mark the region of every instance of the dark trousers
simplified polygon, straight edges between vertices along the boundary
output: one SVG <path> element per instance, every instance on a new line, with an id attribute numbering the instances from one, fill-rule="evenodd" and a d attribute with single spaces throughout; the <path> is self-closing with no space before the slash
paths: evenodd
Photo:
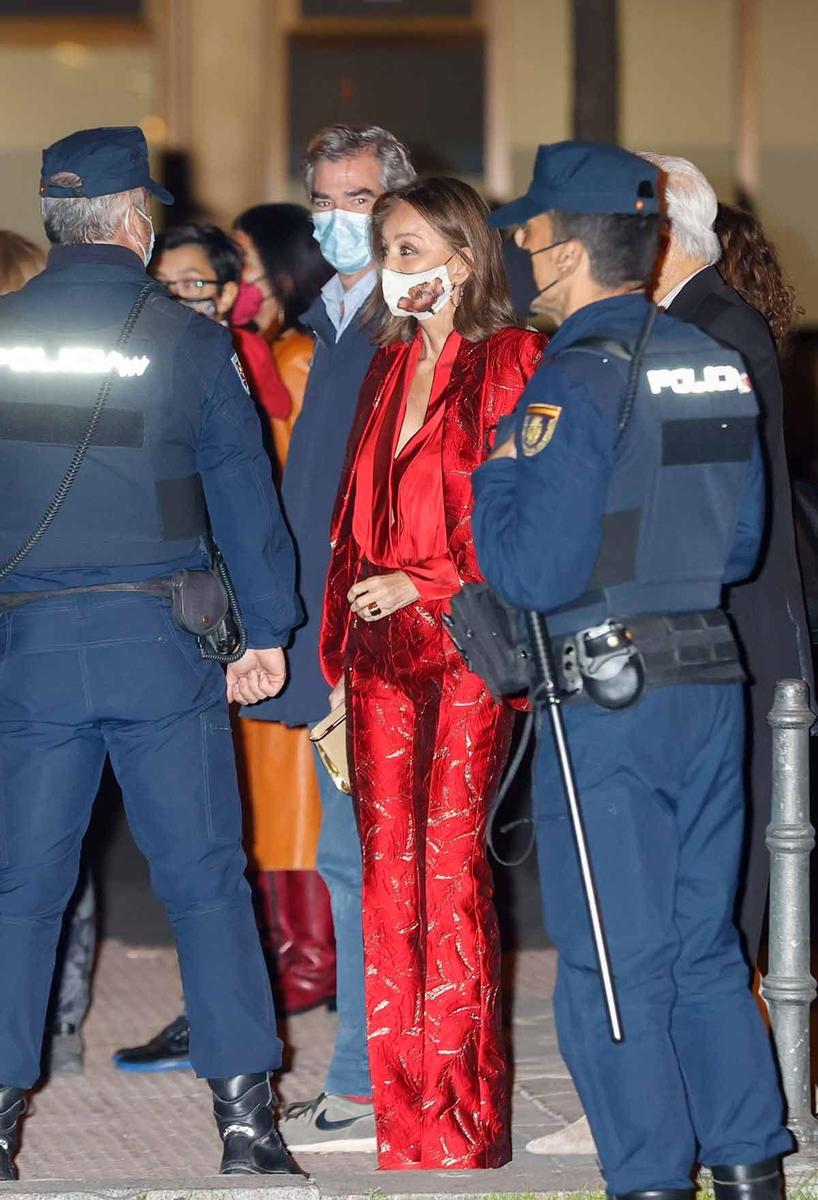
<path id="1" fill-rule="evenodd" d="M 769 1040 L 749 988 L 749 972 L 732 919 L 745 807 L 742 767 L 743 702 L 740 685 L 690 686 L 655 690 L 633 709 L 613 714 L 589 705 L 567 707 L 565 714 L 619 997 L 626 1041 L 616 1046 L 610 1039 L 567 811 L 548 726 L 541 731 L 535 778 L 536 822 L 545 923 L 560 953 L 555 1010 L 561 1050 L 584 1102 L 610 1192 L 688 1187 L 693 1164 L 753 1163 L 790 1149 Z"/>
<path id="2" fill-rule="evenodd" d="M 153 887 L 165 906 L 175 932 L 191 1032 L 191 1059 L 198 1076 L 221 1077 L 278 1068 L 281 1058 L 271 992 L 254 920 L 241 843 L 241 812 L 221 667 L 202 661 L 193 638 L 174 627 L 168 602 L 153 597 L 95 594 L 43 601 L 16 609 L 0 618 L 0 963 L 14 966 L 0 971 L 0 1083 L 30 1087 L 39 1075 L 40 1047 L 62 915 L 76 885 L 81 846 L 107 751 L 123 792 L 131 832 L 150 865 Z"/>

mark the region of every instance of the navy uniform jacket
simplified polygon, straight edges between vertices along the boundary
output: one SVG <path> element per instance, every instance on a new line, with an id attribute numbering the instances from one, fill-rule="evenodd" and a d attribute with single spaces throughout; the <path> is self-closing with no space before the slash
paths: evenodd
<path id="1" fill-rule="evenodd" d="M 336 331 L 327 313 L 323 298 L 319 297 L 301 321 L 316 334 L 316 343 L 301 412 L 293 428 L 282 485 L 282 504 L 296 545 L 298 593 L 305 613 L 304 623 L 297 628 L 288 656 L 289 668 L 288 683 L 280 696 L 242 710 L 242 717 L 283 722 L 290 726 L 313 725 L 328 712 L 328 688 L 319 664 L 318 646 L 325 588 L 331 552 L 329 531 L 348 439 L 362 384 L 377 348 L 362 325 L 360 311 L 336 342 Z"/>
<path id="2" fill-rule="evenodd" d="M 551 340 L 544 362 L 527 386 L 512 419 L 518 458 L 488 461 L 474 475 L 475 505 L 473 527 L 480 565 L 488 582 L 513 605 L 546 613 L 581 596 L 589 585 L 603 534 L 603 517 L 616 461 L 615 446 L 620 403 L 627 384 L 628 364 L 616 359 L 579 351 L 561 356 L 576 340 L 604 336 L 634 345 L 645 320 L 647 300 L 639 293 L 591 303 L 570 316 Z M 764 510 L 763 475 L 757 444 L 744 490 L 734 541 L 725 572 L 725 581 L 741 580 L 751 573 L 759 551 Z M 562 408 L 550 442 L 541 452 L 527 457 L 522 451 L 521 431 L 528 406 L 534 402 Z M 660 349 L 663 336 L 677 341 L 684 324 L 659 313 L 651 340 L 652 352 Z M 509 433 L 508 427 L 498 432 L 498 445 Z"/>
<path id="3" fill-rule="evenodd" d="M 213 532 L 231 572 L 251 647 L 264 648 L 285 644 L 299 616 L 294 593 L 294 552 L 278 503 L 255 409 L 234 362 L 234 352 L 229 332 L 158 292 L 151 302 L 150 328 L 158 331 L 147 351 L 156 361 L 153 378 L 172 388 L 173 403 L 186 416 L 168 456 L 191 462 L 199 475 Z M 35 327 L 46 341 L 93 342 L 95 332 L 122 326 L 140 290 L 149 281 L 140 259 L 127 248 L 105 245 L 55 246 L 44 271 L 21 290 L 0 299 L 0 347 L 21 328 Z M 82 529 L 82 506 L 92 519 L 96 506 L 102 514 L 107 501 L 100 463 L 123 461 L 92 446 L 64 507 L 31 556 L 0 583 L 0 590 L 28 591 L 141 580 L 183 568 L 201 568 L 207 561 L 205 541 L 200 537 L 184 542 L 185 554 L 178 556 L 179 543 L 167 543 L 177 552 L 173 558 L 160 555 L 152 562 L 144 562 L 130 545 L 118 556 L 112 543 L 111 563 L 88 553 L 88 541 L 74 559 L 66 529 Z M 43 466 L 36 480 L 36 496 L 46 508 L 71 457 L 71 445 L 54 446 L 52 436 L 17 440 L 10 416 L 16 396 L 13 372 L 0 369 L 0 453 L 13 463 L 32 455 Z M 41 377 L 38 395 L 59 405 L 59 374 Z M 7 514 L 15 512 L 14 481 L 0 479 L 0 496 Z M 12 516 L 2 516 L 5 549 L 19 534 Z M 81 382 L 87 389 L 87 405 L 93 405 L 101 380 L 90 375 Z M 127 516 L 121 541 L 128 542 Z M 164 317 L 167 321 L 167 343 L 163 342 Z M 173 346 L 172 362 L 162 360 Z M 145 331 L 137 324 L 134 341 Z M 44 567 L 50 559 L 60 566 Z"/>

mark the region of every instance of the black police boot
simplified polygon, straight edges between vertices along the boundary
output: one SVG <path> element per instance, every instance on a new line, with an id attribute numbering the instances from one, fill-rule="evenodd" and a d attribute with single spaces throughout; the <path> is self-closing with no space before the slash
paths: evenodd
<path id="1" fill-rule="evenodd" d="M 305 1175 L 291 1157 L 279 1133 L 273 1109 L 273 1098 L 269 1074 L 264 1072 L 208 1081 L 214 1097 L 214 1114 L 224 1147 L 220 1174 L 280 1174 Z"/>
<path id="2" fill-rule="evenodd" d="M 696 1200 L 696 1189 L 692 1185 L 690 1189 L 651 1189 L 631 1191 L 627 1193 L 609 1193 L 609 1200 Z"/>
<path id="3" fill-rule="evenodd" d="M 784 1179 L 780 1158 L 776 1157 L 748 1165 L 726 1165 L 712 1166 L 713 1186 L 716 1200 L 780 1200 L 784 1195 Z"/>
<path id="4" fill-rule="evenodd" d="M 18 1179 L 18 1173 L 12 1161 L 17 1149 L 17 1124 L 26 1107 L 25 1091 L 21 1088 L 0 1086 L 0 1181 L 9 1181 Z"/>

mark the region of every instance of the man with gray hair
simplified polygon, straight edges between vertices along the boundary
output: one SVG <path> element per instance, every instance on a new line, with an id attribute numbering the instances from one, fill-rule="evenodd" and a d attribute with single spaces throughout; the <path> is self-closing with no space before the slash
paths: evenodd
<path id="1" fill-rule="evenodd" d="M 270 1074 L 282 1065 L 272 997 L 253 913 L 241 842 L 241 811 L 228 710 L 229 701 L 250 703 L 278 694 L 287 676 L 283 648 L 297 619 L 292 545 L 281 514 L 255 411 L 228 332 L 175 303 L 145 272 L 153 244 L 150 196 L 170 205 L 174 198 L 149 175 L 147 146 L 140 128 L 80 130 L 44 150 L 40 192 L 46 234 L 52 243 L 47 268 L 0 304 L 0 914 L 0 1181 L 18 1177 L 14 1160 L 26 1093 L 38 1080 L 43 1026 L 63 911 L 76 885 L 82 843 L 107 753 L 124 794 L 128 818 L 176 937 L 190 1022 L 192 1067 L 211 1087 L 225 1174 L 299 1173 L 277 1133 Z M 242 610 L 231 633 L 226 624 L 230 600 L 212 539 L 219 541 Z"/>
<path id="2" fill-rule="evenodd" d="M 391 133 L 377 126 L 359 127 L 337 124 L 319 131 L 309 143 L 303 164 L 303 176 L 322 253 L 336 271 L 302 321 L 315 335 L 315 350 L 301 412 L 293 430 L 282 486 L 283 507 L 296 545 L 299 593 L 306 615 L 289 652 L 290 682 L 280 697 L 244 710 L 244 717 L 282 722 L 292 727 L 316 724 L 328 711 L 327 688 L 319 665 L 318 646 L 325 583 L 330 558 L 329 530 L 347 442 L 361 386 L 376 349 L 360 317 L 362 306 L 374 288 L 377 276 L 370 239 L 371 211 L 381 193 L 408 184 L 415 177 L 405 148 Z M 324 1090 L 317 1098 L 291 1105 L 283 1114 L 282 1129 L 295 1147 L 314 1152 L 375 1151 L 376 1144 L 367 1048 L 361 910 L 361 852 L 352 799 L 338 790 L 316 755 L 323 812 L 317 867 L 330 892 L 337 946 L 337 983 L 338 1031 Z"/>

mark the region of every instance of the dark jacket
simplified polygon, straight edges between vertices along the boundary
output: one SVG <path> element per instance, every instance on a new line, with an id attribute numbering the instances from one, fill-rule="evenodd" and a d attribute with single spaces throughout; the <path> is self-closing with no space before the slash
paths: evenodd
<path id="1" fill-rule="evenodd" d="M 715 267 L 709 267 L 691 279 L 667 310 L 739 351 L 745 359 L 761 408 L 761 436 L 767 471 L 767 522 L 760 564 L 750 580 L 729 590 L 728 605 L 743 646 L 752 682 L 749 691 L 751 718 L 748 722 L 748 760 L 751 788 L 747 865 L 740 897 L 739 920 L 752 959 L 757 951 L 766 902 L 769 857 L 763 839 L 770 815 L 771 757 L 771 732 L 766 717 L 772 703 L 775 683 L 782 678 L 804 678 L 812 686 L 810 640 L 794 534 L 791 490 L 783 432 L 783 398 L 775 345 L 765 319 L 724 282 Z"/>
<path id="2" fill-rule="evenodd" d="M 282 485 L 282 498 L 285 514 L 296 545 L 297 587 L 307 619 L 297 630 L 288 655 L 289 669 L 288 682 L 281 696 L 243 710 L 242 715 L 254 719 L 280 721 L 291 726 L 316 724 L 328 711 L 328 689 L 319 665 L 318 645 L 325 584 L 330 560 L 330 521 L 337 494 L 347 441 L 357 406 L 360 390 L 376 349 L 360 322 L 360 312 L 336 342 L 335 329 L 327 314 L 323 299 L 319 298 L 302 319 L 302 323 L 314 331 L 316 343 L 300 416 L 294 425 Z"/>

